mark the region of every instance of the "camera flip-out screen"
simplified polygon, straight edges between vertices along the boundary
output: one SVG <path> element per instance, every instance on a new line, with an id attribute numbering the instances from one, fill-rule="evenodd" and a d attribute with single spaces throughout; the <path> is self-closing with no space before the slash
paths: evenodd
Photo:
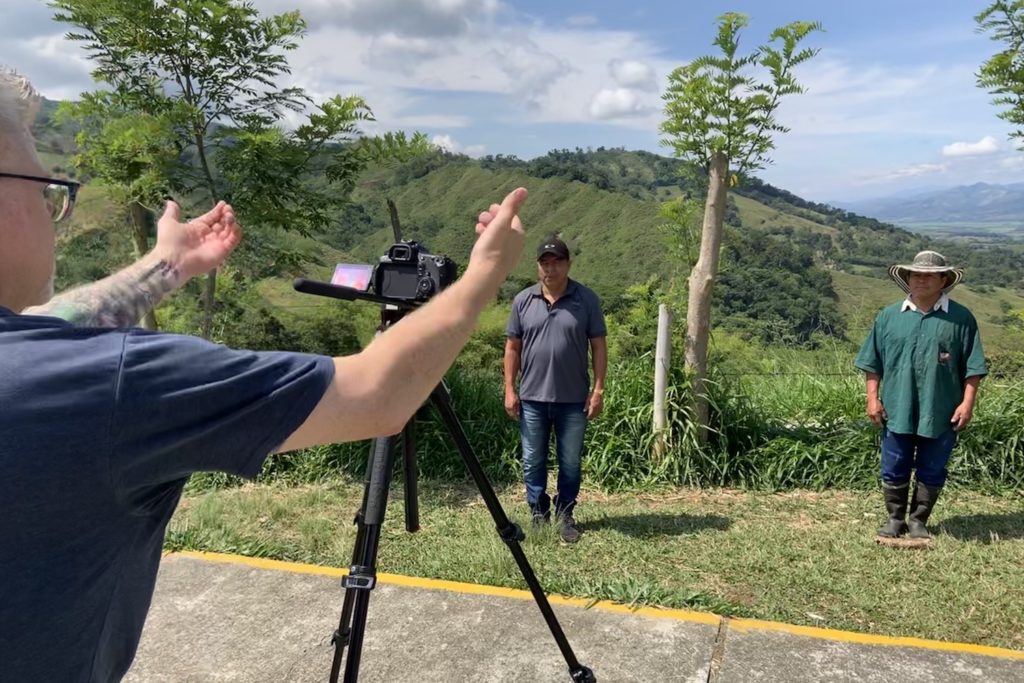
<path id="1" fill-rule="evenodd" d="M 366 264 L 337 264 L 334 274 L 331 280 L 331 284 L 335 285 L 348 287 L 362 291 L 367 291 L 373 274 L 373 266 Z"/>

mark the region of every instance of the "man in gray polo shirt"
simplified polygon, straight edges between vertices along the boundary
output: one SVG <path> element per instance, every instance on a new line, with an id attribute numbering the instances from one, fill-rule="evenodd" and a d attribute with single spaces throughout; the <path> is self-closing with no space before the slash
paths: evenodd
<path id="1" fill-rule="evenodd" d="M 549 521 L 552 501 L 546 492 L 548 448 L 552 431 L 555 435 L 558 464 L 557 494 L 553 504 L 562 540 L 569 543 L 576 542 L 580 535 L 573 513 L 581 481 L 581 459 L 586 423 L 601 414 L 607 363 L 606 328 L 599 299 L 594 291 L 568 278 L 571 263 L 569 249 L 562 240 L 552 236 L 542 241 L 537 252 L 539 282 L 515 296 L 507 327 L 507 339 L 504 358 L 505 406 L 509 416 L 520 421 L 526 494 L 535 524 Z M 588 346 L 593 366 L 593 389 L 588 371 Z M 517 394 L 516 378 L 520 380 Z"/>

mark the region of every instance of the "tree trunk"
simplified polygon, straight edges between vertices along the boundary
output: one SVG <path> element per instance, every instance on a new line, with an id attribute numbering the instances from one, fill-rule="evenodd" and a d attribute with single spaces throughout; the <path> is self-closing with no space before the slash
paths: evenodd
<path id="1" fill-rule="evenodd" d="M 204 287 L 202 299 L 203 313 L 201 327 L 202 338 L 209 339 L 212 332 L 217 276 L 217 268 L 209 271 Z M 201 133 L 196 135 L 197 154 L 205 177 L 212 204 L 216 204 L 218 200 L 215 184 L 209 166 L 205 152 L 205 142 Z"/>
<path id="2" fill-rule="evenodd" d="M 654 457 L 656 461 L 664 457 L 668 447 L 667 436 L 667 420 L 666 399 L 671 350 L 670 336 L 671 332 L 672 316 L 666 305 L 660 304 L 659 309 L 658 329 L 656 344 L 654 389 Z"/>
<path id="3" fill-rule="evenodd" d="M 707 362 L 709 339 L 712 292 L 718 269 L 726 206 L 728 179 L 728 160 L 724 154 L 717 153 L 712 157 L 709 169 L 709 182 L 704 214 L 699 258 L 690 275 L 685 348 L 685 364 L 692 374 L 692 393 L 694 400 L 695 418 L 699 426 L 698 437 L 701 443 L 706 443 L 709 432 L 709 403 L 707 393 Z"/>
<path id="4" fill-rule="evenodd" d="M 203 313 L 201 329 L 201 334 L 204 339 L 209 339 L 212 332 L 213 318 L 215 303 L 215 296 L 217 280 L 217 269 L 213 269 L 208 274 L 204 286 L 202 299 L 203 309 Z"/>
<path id="5" fill-rule="evenodd" d="M 147 211 L 138 201 L 130 203 L 129 209 L 132 237 L 136 258 L 140 258 L 149 252 L 147 229 Z M 158 330 L 158 323 L 154 310 L 149 309 L 143 316 L 140 322 L 142 328 L 149 330 Z"/>

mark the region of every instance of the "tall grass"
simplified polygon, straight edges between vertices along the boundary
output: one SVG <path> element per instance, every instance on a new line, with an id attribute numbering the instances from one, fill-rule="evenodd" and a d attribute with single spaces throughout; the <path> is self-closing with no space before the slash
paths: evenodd
<path id="1" fill-rule="evenodd" d="M 689 409 L 688 382 L 682 370 L 675 370 L 670 382 L 668 450 L 660 457 L 653 456 L 652 415 L 652 359 L 648 354 L 614 363 L 607 376 L 604 414 L 588 426 L 583 467 L 586 484 L 610 490 L 641 489 L 668 486 L 728 486 L 762 490 L 843 488 L 862 489 L 877 486 L 879 433 L 864 416 L 863 379 L 850 370 L 852 358 L 844 350 L 813 355 L 781 354 L 765 358 L 761 364 L 721 362 L 711 384 L 713 435 L 708 444 L 700 446 Z M 984 490 L 1024 489 L 1024 391 L 1019 383 L 1005 380 L 983 382 L 974 420 L 961 437 L 950 466 L 951 484 Z M 485 470 L 498 483 L 520 478 L 518 425 L 505 415 L 501 379 L 495 372 L 462 368 L 448 374 L 454 407 Z M 362 477 L 370 447 L 365 442 L 327 446 L 269 459 L 259 478 L 287 483 L 311 483 L 342 475 Z M 445 479 L 465 479 L 465 467 L 434 410 L 427 406 L 417 420 L 418 462 L 421 476 Z M 231 483 L 225 476 L 201 475 L 190 486 L 209 489 Z"/>

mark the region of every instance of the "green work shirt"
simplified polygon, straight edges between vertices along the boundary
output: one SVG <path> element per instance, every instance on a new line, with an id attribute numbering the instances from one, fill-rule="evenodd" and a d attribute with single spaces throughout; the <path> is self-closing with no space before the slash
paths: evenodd
<path id="1" fill-rule="evenodd" d="M 965 378 L 987 375 L 979 331 L 975 318 L 966 307 L 950 300 L 946 311 L 935 309 L 924 315 L 899 303 L 884 308 L 879 314 L 855 361 L 855 366 L 862 371 L 877 374 L 882 378 L 881 399 L 888 417 L 886 426 L 891 432 L 935 438 L 951 429 L 950 420 L 957 406 L 962 402 Z"/>

